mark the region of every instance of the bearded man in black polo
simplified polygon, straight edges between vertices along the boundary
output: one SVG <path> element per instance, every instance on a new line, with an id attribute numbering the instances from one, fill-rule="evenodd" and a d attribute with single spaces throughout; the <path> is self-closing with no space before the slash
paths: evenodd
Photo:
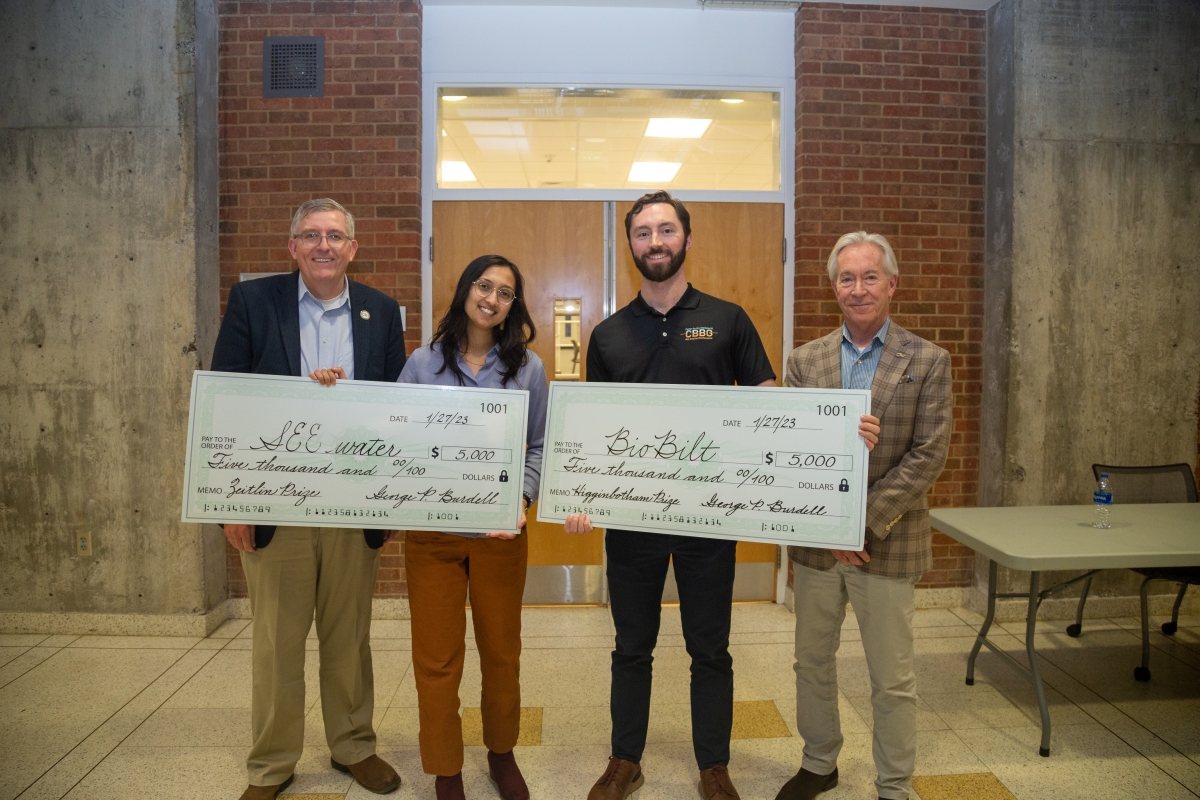
<path id="1" fill-rule="evenodd" d="M 691 709 L 694 752 L 700 772 L 700 792 L 706 800 L 740 800 L 727 771 L 733 708 L 733 661 L 728 651 L 736 549 L 735 541 L 608 528 L 606 535 L 607 569 L 611 610 L 616 630 L 610 697 L 612 752 L 607 769 L 591 790 L 587 800 L 622 800 L 645 783 L 640 766 L 649 720 L 653 654 L 659 629 L 661 602 L 668 565 L 673 561 L 686 649 L 691 658 Z M 699 292 L 687 282 L 683 267 L 692 240 L 689 215 L 683 204 L 663 190 L 639 198 L 624 222 L 633 258 L 643 277 L 638 297 L 592 330 L 587 359 L 588 381 L 716 385 L 774 385 L 774 373 L 755 327 L 742 307 Z M 567 533 L 591 532 L 590 518 L 580 513 L 567 518 Z"/>

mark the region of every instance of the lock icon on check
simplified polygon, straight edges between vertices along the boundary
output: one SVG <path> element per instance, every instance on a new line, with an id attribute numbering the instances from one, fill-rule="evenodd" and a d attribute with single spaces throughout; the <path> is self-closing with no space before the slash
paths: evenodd
<path id="1" fill-rule="evenodd" d="M 840 482 L 838 488 L 839 492 L 849 492 L 850 489 L 847 478 L 843 478 Z"/>
<path id="2" fill-rule="evenodd" d="M 499 482 L 503 483 L 508 482 L 509 478 L 506 470 L 502 470 L 499 477 Z"/>

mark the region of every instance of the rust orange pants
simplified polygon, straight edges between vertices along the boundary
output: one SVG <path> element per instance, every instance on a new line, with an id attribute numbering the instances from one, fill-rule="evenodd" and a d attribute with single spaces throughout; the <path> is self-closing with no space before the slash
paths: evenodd
<path id="1" fill-rule="evenodd" d="M 520 700 L 521 605 L 526 576 L 527 534 L 522 533 L 512 540 L 471 538 L 435 532 L 409 531 L 406 536 L 405 555 L 411 619 L 414 674 L 419 703 L 419 739 L 423 769 L 428 774 L 452 776 L 463 770 L 463 744 L 459 692 L 465 656 L 466 604 L 469 595 L 482 676 L 481 710 L 484 744 L 492 751 L 502 753 L 512 750 L 519 736 Z"/>

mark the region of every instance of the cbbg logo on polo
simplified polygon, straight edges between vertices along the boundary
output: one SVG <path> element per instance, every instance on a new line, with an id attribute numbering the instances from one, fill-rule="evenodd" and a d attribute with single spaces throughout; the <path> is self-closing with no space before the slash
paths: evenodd
<path id="1" fill-rule="evenodd" d="M 684 330 L 685 341 L 704 340 L 711 340 L 714 336 L 714 329 L 711 327 L 689 327 Z"/>

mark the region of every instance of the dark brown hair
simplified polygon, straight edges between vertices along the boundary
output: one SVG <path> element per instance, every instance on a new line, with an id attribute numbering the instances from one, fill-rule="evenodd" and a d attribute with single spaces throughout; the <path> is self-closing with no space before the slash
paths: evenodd
<path id="1" fill-rule="evenodd" d="M 665 190 L 660 190 L 652 193 L 645 194 L 636 201 L 625 218 L 625 225 L 628 241 L 631 233 L 631 226 L 633 218 L 647 206 L 657 204 L 667 204 L 673 207 L 678 217 L 683 230 L 685 240 L 690 234 L 690 215 L 683 203 L 672 196 Z"/>
<path id="2" fill-rule="evenodd" d="M 499 358 L 505 366 L 502 379 L 502 385 L 515 378 L 521 367 L 528 363 L 527 346 L 536 336 L 535 327 L 524 302 L 524 288 L 523 277 L 515 264 L 500 255 L 483 255 L 469 263 L 460 277 L 451 303 L 431 339 L 430 344 L 440 342 L 443 364 L 437 374 L 449 369 L 457 378 L 460 385 L 464 385 L 464 376 L 457 357 L 466 339 L 468 322 L 465 306 L 473 285 L 487 269 L 496 266 L 509 268 L 514 276 L 516 296 L 503 323 L 503 331 L 499 325 L 491 329 L 499 348 Z"/>

